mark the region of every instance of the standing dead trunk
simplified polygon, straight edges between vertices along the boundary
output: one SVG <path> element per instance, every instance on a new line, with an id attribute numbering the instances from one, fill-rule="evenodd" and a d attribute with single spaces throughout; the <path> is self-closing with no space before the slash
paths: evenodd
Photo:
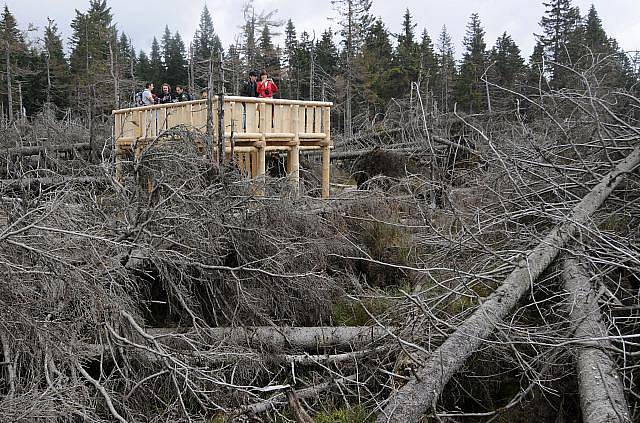
<path id="1" fill-rule="evenodd" d="M 598 340 L 591 344 L 582 348 L 577 351 L 576 364 L 578 375 L 580 397 L 583 420 L 586 423 L 613 422 L 630 422 L 629 412 L 624 393 L 622 382 L 619 376 L 616 365 L 607 353 L 610 342 L 606 340 Z M 569 295 L 570 320 L 575 326 L 574 338 L 584 340 L 603 338 L 609 335 L 602 322 L 596 296 L 588 274 L 582 265 L 574 258 L 564 260 L 563 272 L 564 286 Z"/>
<path id="2" fill-rule="evenodd" d="M 13 111 L 12 85 L 11 60 L 10 49 L 10 45 L 9 41 L 6 41 L 6 76 L 7 92 L 8 114 L 9 122 L 12 122 L 14 118 Z"/>
<path id="3" fill-rule="evenodd" d="M 24 106 L 22 90 L 22 86 L 21 82 L 18 82 L 18 86 L 19 104 L 19 110 L 20 108 L 18 115 L 20 120 L 24 120 L 25 117 L 26 119 L 26 115 Z"/>
<path id="4" fill-rule="evenodd" d="M 501 286 L 435 351 L 427 358 L 424 366 L 417 371 L 407 384 L 391 395 L 387 405 L 377 419 L 377 423 L 390 422 L 403 423 L 418 422 L 431 407 L 450 379 L 492 333 L 499 322 L 506 318 L 528 291 L 531 285 L 556 257 L 561 249 L 572 236 L 578 228 L 587 224 L 590 217 L 601 205 L 622 180 L 623 175 L 633 170 L 640 162 L 640 147 L 637 147 L 626 159 L 621 162 L 576 205 L 571 214 L 564 223 L 557 226 L 528 254 L 508 276 Z"/>
<path id="5" fill-rule="evenodd" d="M 118 68 L 117 57 L 114 53 L 113 47 L 111 42 L 109 42 L 109 49 L 110 59 L 109 68 L 111 76 L 113 81 L 114 95 L 114 109 L 119 109 L 120 99 L 119 93 L 120 89 L 119 73 Z"/>

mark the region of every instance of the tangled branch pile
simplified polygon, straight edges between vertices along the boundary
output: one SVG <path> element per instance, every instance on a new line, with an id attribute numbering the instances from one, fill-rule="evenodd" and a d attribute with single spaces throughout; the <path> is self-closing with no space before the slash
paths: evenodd
<path id="1" fill-rule="evenodd" d="M 587 91 L 547 93 L 529 101 L 537 106 L 536 116 L 506 115 L 430 117 L 417 107 L 397 132 L 423 148 L 402 159 L 402 172 L 384 170 L 384 152 L 374 152 L 375 166 L 362 157 L 349 168 L 360 170 L 359 191 L 346 191 L 325 204 L 314 198 L 254 198 L 254 188 L 229 169 L 223 176 L 193 149 L 169 144 L 152 145 L 130 168 L 131 179 L 123 186 L 109 180 L 105 187 L 68 182 L 46 189 L 3 183 L 0 194 L 0 371 L 0 421 L 221 421 L 249 414 L 256 421 L 358 421 L 532 421 L 548 421 L 557 414 L 575 422 L 584 389 L 602 391 L 575 369 L 609 360 L 600 373 L 620 378 L 600 400 L 604 408 L 581 406 L 584 419 L 613 411 L 621 422 L 640 417 L 638 314 L 640 309 L 639 198 L 637 163 L 612 180 L 605 177 L 627 157 L 637 153 L 640 128 L 636 119 L 640 101 L 622 92 L 587 96 Z M 582 200 L 604 179 L 603 189 L 613 190 L 602 205 Z M 520 296 L 505 291 L 515 272 L 525 277 Z M 548 246 L 551 232 L 570 225 L 572 230 L 561 233 L 562 242 Z M 530 254 L 537 247 L 559 250 L 551 259 Z M 596 212 L 579 214 L 575 206 L 592 207 Z M 600 313 L 592 323 L 585 325 L 585 317 Z M 474 333 L 469 321 L 485 326 Z M 434 389 L 410 391 L 417 385 Z M 446 350 L 454 338 L 460 343 Z"/>

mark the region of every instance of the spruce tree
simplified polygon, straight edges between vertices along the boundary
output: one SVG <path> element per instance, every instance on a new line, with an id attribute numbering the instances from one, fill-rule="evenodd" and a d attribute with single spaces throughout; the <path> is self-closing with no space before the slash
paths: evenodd
<path id="1" fill-rule="evenodd" d="M 43 69 L 46 82 L 46 101 L 53 104 L 60 109 L 64 109 L 69 106 L 71 77 L 69 67 L 65 57 L 62 39 L 57 27 L 54 21 L 49 19 L 44 31 L 42 58 L 45 65 Z"/>
<path id="2" fill-rule="evenodd" d="M 280 74 L 280 63 L 279 54 L 273 43 L 269 24 L 265 23 L 262 28 L 259 40 L 259 47 L 256 61 L 261 69 L 266 69 L 269 74 L 275 78 L 279 78 Z"/>
<path id="3" fill-rule="evenodd" d="M 436 46 L 437 74 L 435 81 L 435 86 L 436 100 L 438 101 L 440 110 L 444 112 L 452 110 L 453 106 L 453 82 L 455 75 L 455 65 L 454 50 L 450 35 L 448 34 L 446 26 L 443 26 Z"/>
<path id="4" fill-rule="evenodd" d="M 421 87 L 428 90 L 433 90 L 433 83 L 438 70 L 437 60 L 432 41 L 426 29 L 423 30 L 419 47 L 420 59 L 420 64 L 419 68 L 418 81 Z"/>
<path id="5" fill-rule="evenodd" d="M 195 33 L 191 48 L 194 76 L 194 84 L 197 89 L 203 88 L 208 85 L 209 60 L 218 61 L 220 54 L 223 50 L 221 41 L 215 31 L 212 17 L 206 5 L 205 5 L 202 11 L 200 18 L 199 26 Z"/>
<path id="6" fill-rule="evenodd" d="M 282 79 L 280 88 L 287 98 L 298 98 L 299 94 L 297 88 L 298 84 L 297 77 L 298 66 L 296 58 L 298 47 L 298 41 L 295 26 L 290 18 L 287 22 L 285 29 L 284 54 L 285 66 L 285 78 Z"/>
<path id="7" fill-rule="evenodd" d="M 491 65 L 488 71 L 487 79 L 492 83 L 506 90 L 499 90 L 491 89 L 498 94 L 492 97 L 492 103 L 495 109 L 505 110 L 513 106 L 517 97 L 509 92 L 522 92 L 522 85 L 526 77 L 527 69 L 519 48 L 512 38 L 505 32 L 502 36 L 497 39 L 495 44 L 490 53 L 490 59 Z"/>
<path id="8" fill-rule="evenodd" d="M 152 73 L 152 69 L 150 60 L 146 53 L 142 50 L 140 50 L 136 63 L 136 68 L 135 70 L 137 78 L 145 83 L 149 82 L 153 82 Z"/>
<path id="9" fill-rule="evenodd" d="M 233 44 L 229 46 L 227 54 L 225 57 L 225 67 L 229 70 L 230 74 L 226 79 L 230 84 L 229 88 L 230 92 L 238 94 L 241 92 L 241 85 L 247 77 L 246 71 L 243 66 L 240 53 L 240 49 L 237 45 Z"/>
<path id="10" fill-rule="evenodd" d="M 136 58 L 135 54 L 135 50 L 131 41 L 129 37 L 123 32 L 120 36 L 118 44 L 119 61 L 123 77 L 130 80 L 134 78 L 135 74 Z"/>
<path id="11" fill-rule="evenodd" d="M 162 55 L 159 42 L 155 36 L 152 42 L 150 56 L 150 74 L 147 76 L 148 80 L 147 82 L 151 82 L 155 85 L 155 90 L 158 91 L 163 81 L 165 71 L 164 70 L 164 66 L 162 60 Z"/>
<path id="12" fill-rule="evenodd" d="M 201 13 L 199 26 L 195 33 L 193 47 L 194 52 L 194 57 L 200 60 L 208 60 L 212 54 L 215 55 L 222 50 L 222 45 L 220 40 L 214 29 L 213 20 L 207 6 L 205 5 Z"/>
<path id="13" fill-rule="evenodd" d="M 186 85 L 188 79 L 186 55 L 186 48 L 179 33 L 177 31 L 173 36 L 169 38 L 167 47 L 164 48 L 165 80 L 173 88 L 177 85 Z"/>
<path id="14" fill-rule="evenodd" d="M 403 77 L 402 69 L 393 66 L 393 51 L 388 31 L 381 20 L 376 20 L 367 35 L 362 46 L 362 51 L 357 61 L 359 73 L 357 83 L 361 86 L 366 102 L 373 107 L 370 118 L 384 111 L 387 102 L 394 96 L 398 94 L 398 83 Z"/>
<path id="15" fill-rule="evenodd" d="M 257 52 L 256 33 L 257 18 L 252 3 L 250 2 L 245 5 L 243 13 L 244 15 L 243 33 L 244 47 L 243 45 L 244 53 L 244 57 L 245 65 L 250 69 L 256 69 L 256 56 Z"/>
<path id="16" fill-rule="evenodd" d="M 296 53 L 296 99 L 310 100 L 311 78 L 311 65 L 313 50 L 313 42 L 309 35 L 306 31 L 303 31 L 300 36 Z"/>
<path id="17" fill-rule="evenodd" d="M 352 114 L 352 101 L 354 80 L 356 73 L 353 64 L 355 58 L 373 20 L 370 14 L 371 0 L 332 0 L 332 4 L 340 16 L 339 23 L 344 46 L 342 67 L 345 80 L 344 105 L 344 123 L 345 133 L 348 137 L 353 135 Z"/>
<path id="18" fill-rule="evenodd" d="M 17 21 L 6 5 L 0 17 L 0 70 L 3 76 L 0 86 L 3 98 L 2 102 L 4 103 L 8 113 L 9 119 L 13 119 L 15 113 L 19 106 L 18 89 L 18 82 L 17 78 L 20 71 L 25 67 L 27 59 L 27 47 L 25 43 L 24 38 L 18 27 Z"/>
<path id="19" fill-rule="evenodd" d="M 333 40 L 333 31 L 329 28 L 322 33 L 320 40 L 316 43 L 317 64 L 327 75 L 334 76 L 337 70 L 338 60 L 338 49 Z"/>
<path id="20" fill-rule="evenodd" d="M 398 35 L 398 44 L 395 52 L 394 63 L 401 71 L 401 80 L 397 82 L 399 90 L 398 95 L 406 93 L 410 88 L 410 84 L 417 81 L 420 70 L 420 60 L 421 56 L 420 47 L 415 38 L 415 31 L 416 25 L 413 21 L 409 10 L 407 9 L 404 14 L 401 32 Z"/>
<path id="21" fill-rule="evenodd" d="M 109 113 L 111 109 L 118 106 L 115 100 L 118 96 L 117 89 L 117 80 L 114 80 L 111 70 L 111 64 L 115 57 L 111 54 L 116 52 L 116 33 L 110 8 L 107 5 L 106 0 L 90 0 L 89 8 L 84 14 L 76 9 L 76 15 L 71 24 L 72 32 L 71 39 L 70 67 L 74 83 L 77 107 L 88 112 L 90 119 L 97 113 Z"/>
<path id="22" fill-rule="evenodd" d="M 584 44 L 593 54 L 604 53 L 611 53 L 611 47 L 608 38 L 594 5 L 591 5 L 584 27 Z"/>
<path id="23" fill-rule="evenodd" d="M 557 87 L 565 87 L 569 85 L 572 78 L 571 72 L 567 68 L 572 66 L 574 61 L 579 54 L 574 51 L 572 47 L 577 47 L 576 32 L 578 29 L 580 21 L 580 15 L 579 10 L 571 5 L 571 0 L 552 0 L 543 3 L 546 9 L 545 14 L 542 18 L 540 24 L 544 33 L 537 37 L 545 49 L 545 56 L 548 63 L 552 83 Z"/>
<path id="24" fill-rule="evenodd" d="M 486 44 L 484 40 L 484 32 L 478 14 L 474 12 L 471 16 L 464 39 L 465 50 L 459 74 L 456 83 L 456 99 L 461 109 L 471 113 L 475 113 L 480 112 L 486 109 L 487 103 L 485 92 L 485 86 L 481 79 L 486 69 Z"/>
<path id="25" fill-rule="evenodd" d="M 161 78 L 163 82 L 168 82 L 169 76 L 167 70 L 167 63 L 171 58 L 172 52 L 172 48 L 173 36 L 167 24 L 166 25 L 160 42 L 162 59 L 162 74 Z M 169 82 L 172 86 L 173 88 L 173 84 Z"/>
<path id="26" fill-rule="evenodd" d="M 320 77 L 319 79 L 320 99 L 328 101 L 333 101 L 335 97 L 335 79 L 338 63 L 338 50 L 333 40 L 333 34 L 330 28 L 323 32 L 319 41 L 316 42 L 315 50 L 316 56 L 316 72 Z"/>

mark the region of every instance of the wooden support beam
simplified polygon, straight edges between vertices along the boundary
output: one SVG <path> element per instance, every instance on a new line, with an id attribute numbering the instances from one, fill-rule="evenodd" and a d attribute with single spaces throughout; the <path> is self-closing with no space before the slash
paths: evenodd
<path id="1" fill-rule="evenodd" d="M 299 157 L 300 151 L 298 146 L 293 146 L 289 151 L 287 155 L 288 175 L 293 192 L 296 197 L 299 193 Z"/>
<path id="2" fill-rule="evenodd" d="M 325 139 L 326 145 L 323 145 L 322 150 L 322 198 L 329 198 L 330 194 L 330 147 L 331 143 L 330 134 L 330 110 L 328 107 L 323 110 L 322 117 L 323 120 L 322 125 L 325 135 Z M 316 127 L 320 130 L 319 121 Z"/>
<path id="3" fill-rule="evenodd" d="M 330 194 L 330 148 L 328 145 L 322 147 L 322 198 L 329 198 Z"/>

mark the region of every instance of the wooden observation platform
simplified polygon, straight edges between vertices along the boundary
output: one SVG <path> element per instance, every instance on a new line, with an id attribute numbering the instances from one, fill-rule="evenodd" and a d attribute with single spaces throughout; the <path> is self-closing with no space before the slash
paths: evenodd
<path id="1" fill-rule="evenodd" d="M 330 134 L 330 112 L 332 103 L 326 102 L 252 98 L 248 97 L 224 96 L 223 130 L 225 155 L 229 158 L 233 153 L 234 159 L 241 171 L 259 182 L 264 179 L 267 152 L 287 152 L 287 173 L 295 190 L 299 188 L 299 155 L 302 150 L 322 150 L 322 196 L 326 199 L 329 195 L 330 165 L 330 149 L 332 145 Z M 138 157 L 150 143 L 160 139 L 166 131 L 179 126 L 207 133 L 208 99 L 192 101 L 114 110 L 114 134 L 116 154 L 116 175 L 119 180 L 123 178 L 122 161 L 132 154 Z M 218 97 L 213 97 L 211 103 L 213 107 L 212 115 L 213 153 L 217 152 L 219 135 L 218 122 Z M 204 151 L 204 145 L 198 145 L 200 151 Z M 180 142 L 169 138 L 173 142 Z"/>

